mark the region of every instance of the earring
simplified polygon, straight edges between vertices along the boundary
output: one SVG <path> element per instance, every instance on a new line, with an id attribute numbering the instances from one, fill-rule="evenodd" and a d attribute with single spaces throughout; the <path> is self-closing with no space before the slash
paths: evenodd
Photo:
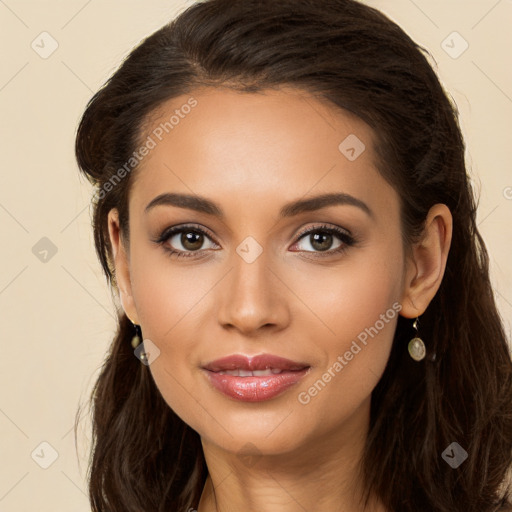
<path id="1" fill-rule="evenodd" d="M 413 326 L 416 331 L 416 336 L 410 340 L 408 346 L 408 350 L 411 357 L 413 359 L 416 361 L 420 361 L 424 358 L 426 354 L 426 350 L 425 345 L 422 339 L 418 335 L 418 326 L 419 320 L 417 317 L 413 324 Z"/>
<path id="2" fill-rule="evenodd" d="M 132 322 L 133 325 L 135 330 L 135 334 L 132 338 L 131 342 L 131 346 L 135 349 L 141 342 L 141 338 L 139 333 L 140 331 L 140 326 Z"/>

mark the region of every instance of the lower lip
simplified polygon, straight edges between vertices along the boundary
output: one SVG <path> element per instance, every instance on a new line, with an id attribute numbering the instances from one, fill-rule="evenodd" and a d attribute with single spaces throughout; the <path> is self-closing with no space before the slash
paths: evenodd
<path id="1" fill-rule="evenodd" d="M 257 402 L 270 399 L 279 395 L 302 379 L 308 373 L 309 367 L 302 370 L 292 371 L 285 371 L 279 374 L 264 376 L 242 377 L 225 374 L 204 370 L 212 385 L 217 389 L 226 395 L 237 400 L 249 402 Z"/>

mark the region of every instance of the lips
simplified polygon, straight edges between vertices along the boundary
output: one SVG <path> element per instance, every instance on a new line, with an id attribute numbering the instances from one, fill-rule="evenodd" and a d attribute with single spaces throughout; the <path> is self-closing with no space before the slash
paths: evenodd
<path id="1" fill-rule="evenodd" d="M 285 370 L 290 371 L 302 370 L 309 367 L 308 363 L 297 362 L 281 357 L 268 354 L 264 354 L 251 357 L 240 355 L 233 355 L 213 361 L 204 366 L 204 369 L 215 372 L 229 372 L 237 370 L 244 372 L 255 372 L 267 370 L 274 370 L 278 373 Z"/>
<path id="2" fill-rule="evenodd" d="M 239 355 L 232 355 L 209 363 L 203 367 L 204 373 L 214 388 L 231 398 L 242 401 L 253 402 L 267 400 L 279 395 L 302 379 L 309 372 L 310 366 L 305 363 L 294 361 L 280 357 L 267 354 L 250 357 Z"/>

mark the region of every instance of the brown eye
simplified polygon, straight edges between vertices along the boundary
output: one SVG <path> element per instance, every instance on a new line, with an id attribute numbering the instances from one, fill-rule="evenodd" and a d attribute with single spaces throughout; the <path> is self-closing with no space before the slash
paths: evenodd
<path id="1" fill-rule="evenodd" d="M 325 251 L 330 249 L 333 242 L 333 235 L 329 233 L 323 232 L 317 232 L 309 236 L 310 242 L 312 247 L 319 251 Z"/>
<path id="2" fill-rule="evenodd" d="M 193 251 L 200 249 L 204 242 L 204 236 L 200 233 L 192 231 L 182 231 L 180 238 L 180 242 L 185 249 Z"/>
<path id="3" fill-rule="evenodd" d="M 193 226 L 175 226 L 165 230 L 155 242 L 161 244 L 165 250 L 171 254 L 179 257 L 184 256 L 197 256 L 194 253 L 200 254 L 204 249 L 215 248 L 216 244 L 211 241 L 212 237 L 201 228 Z M 210 241 L 210 247 L 204 247 L 206 241 Z"/>
<path id="4" fill-rule="evenodd" d="M 171 246 L 172 249 L 179 251 L 189 251 L 196 252 L 204 248 L 205 241 L 210 238 L 203 232 L 197 229 L 185 228 L 181 228 L 176 230 L 171 233 L 166 235 L 166 244 Z"/>
<path id="5" fill-rule="evenodd" d="M 299 246 L 299 250 L 304 250 L 305 252 L 322 253 L 326 253 L 326 255 L 330 255 L 344 251 L 350 246 L 355 245 L 355 239 L 346 231 L 336 227 L 324 226 L 319 226 L 302 232 L 299 236 L 299 239 L 294 246 Z M 340 242 L 333 248 L 332 246 L 336 239 Z M 301 243 L 307 247 L 300 249 Z M 306 244 L 302 243 L 304 242 L 309 242 Z"/>

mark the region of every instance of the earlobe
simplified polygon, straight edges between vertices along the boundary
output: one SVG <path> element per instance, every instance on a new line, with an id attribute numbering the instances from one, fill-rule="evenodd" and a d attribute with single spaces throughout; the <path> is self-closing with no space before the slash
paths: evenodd
<path id="1" fill-rule="evenodd" d="M 122 306 L 129 319 L 135 324 L 139 324 L 132 293 L 130 276 L 129 261 L 122 235 L 120 228 L 118 210 L 114 208 L 108 213 L 108 229 L 112 250 L 112 254 L 115 270 L 116 282 L 118 287 L 120 300 Z"/>
<path id="2" fill-rule="evenodd" d="M 448 207 L 443 204 L 436 204 L 430 209 L 426 219 L 422 239 L 412 247 L 411 256 L 407 264 L 402 301 L 401 315 L 407 318 L 414 318 L 423 314 L 440 287 L 444 274 L 452 237 L 452 216 Z"/>

